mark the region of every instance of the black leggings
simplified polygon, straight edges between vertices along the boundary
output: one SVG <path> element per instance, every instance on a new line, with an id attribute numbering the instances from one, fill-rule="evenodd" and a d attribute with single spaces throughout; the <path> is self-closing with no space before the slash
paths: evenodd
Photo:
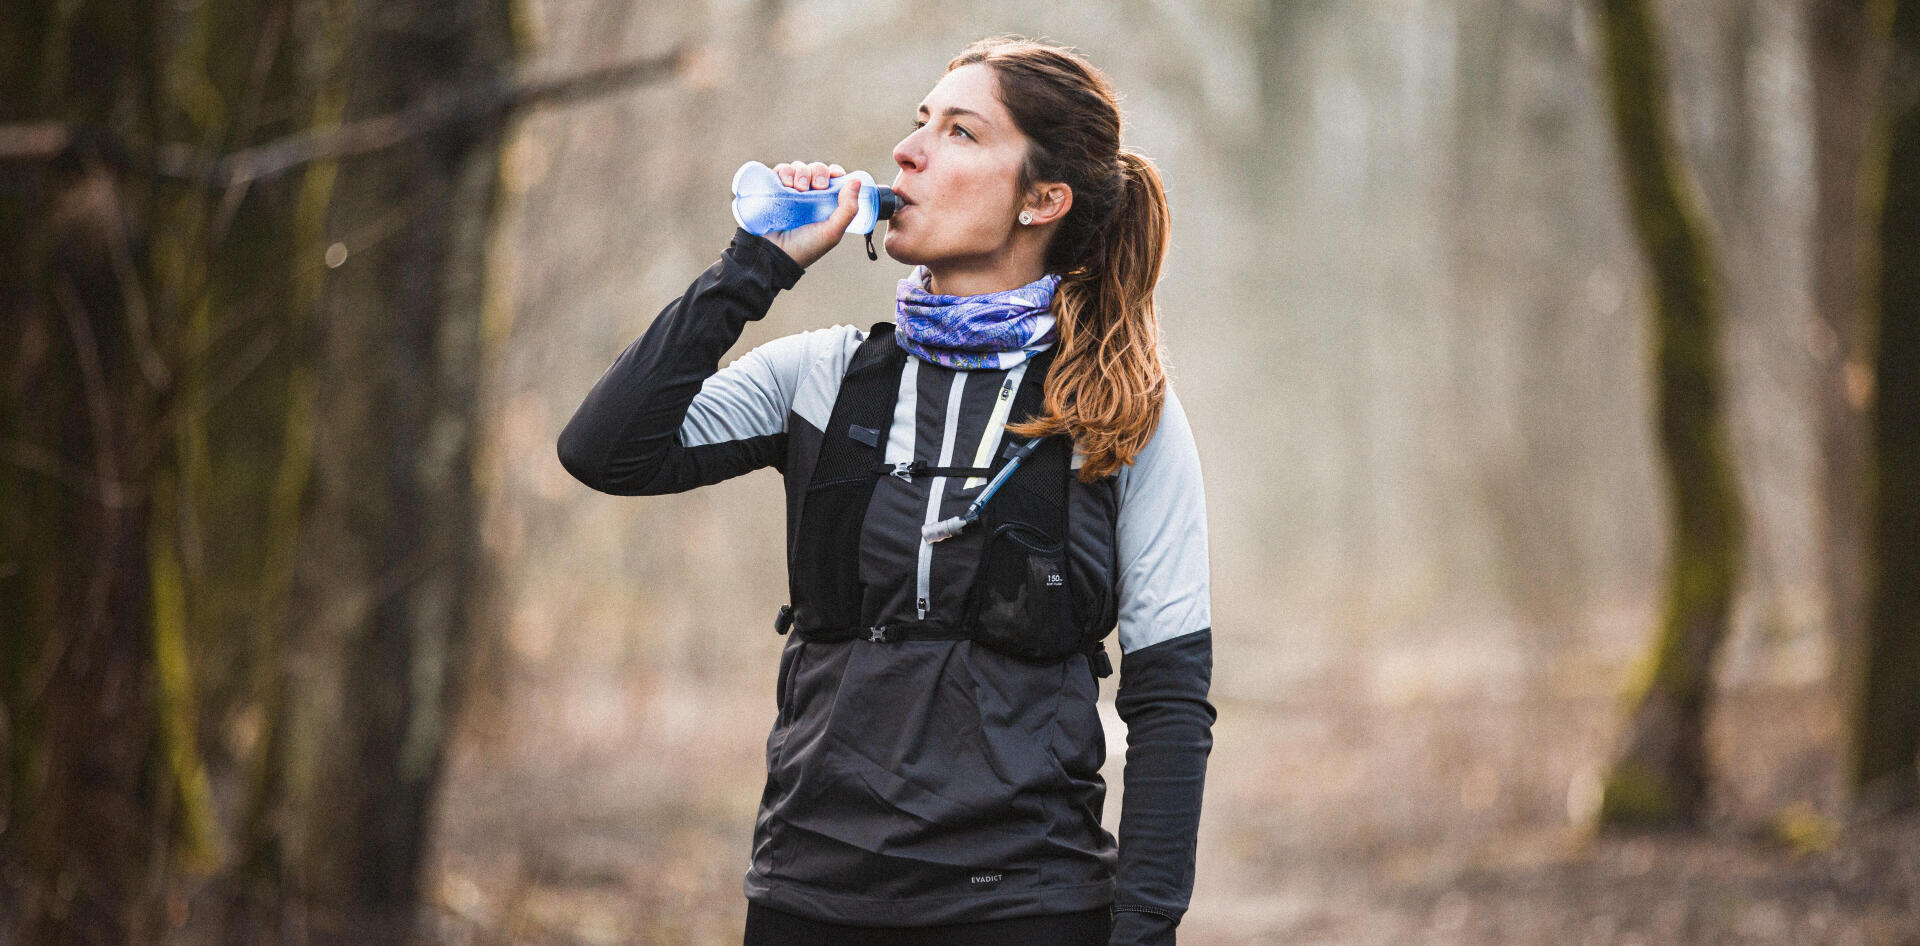
<path id="1" fill-rule="evenodd" d="M 1025 917 L 928 927 L 861 927 L 814 921 L 749 901 L 743 946 L 1027 946 L 1040 943 L 1049 946 L 1106 946 L 1111 932 L 1111 907 L 1101 907 L 1077 913 Z"/>

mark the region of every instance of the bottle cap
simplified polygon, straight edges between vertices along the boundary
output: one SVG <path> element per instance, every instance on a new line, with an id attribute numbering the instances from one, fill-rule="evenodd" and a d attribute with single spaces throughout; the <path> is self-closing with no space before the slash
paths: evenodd
<path id="1" fill-rule="evenodd" d="M 902 202 L 889 186 L 875 186 L 878 219 L 888 219 L 902 206 Z"/>

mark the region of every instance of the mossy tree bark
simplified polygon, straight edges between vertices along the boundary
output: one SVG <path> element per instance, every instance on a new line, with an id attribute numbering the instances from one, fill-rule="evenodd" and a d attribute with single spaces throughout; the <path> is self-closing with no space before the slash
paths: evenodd
<path id="1" fill-rule="evenodd" d="M 251 942 L 295 909 L 311 918 L 409 914 L 460 656 L 476 558 L 469 483 L 483 260 L 501 116 L 489 112 L 384 155 L 311 163 L 247 186 L 220 189 L 160 172 L 144 155 L 158 143 L 216 156 L 347 118 L 396 110 L 470 79 L 504 77 L 514 60 L 504 0 L 392 4 L 358 18 L 339 0 L 201 0 L 185 3 L 0 4 L 0 130 L 15 145 L 27 126 L 76 130 L 46 161 L 9 155 L 0 175 L 0 569 L 0 941 L 42 944 L 154 942 L 171 922 L 165 903 L 193 901 L 195 918 L 226 916 L 230 940 Z M 336 240 L 354 251 L 329 284 L 326 248 Z M 215 811 L 209 784 L 233 784 L 233 807 Z"/>
<path id="2" fill-rule="evenodd" d="M 287 120 L 262 120 L 299 101 L 299 73 L 287 64 L 283 5 L 221 2 L 187 4 L 83 2 L 8 5 L 0 13 L 0 123 L 37 122 L 86 130 L 52 161 L 8 164 L 0 180 L 0 312 L 0 504 L 0 698 L 10 778 L 0 836 L 0 935 L 34 943 L 140 943 L 160 935 L 159 904 L 179 876 L 212 870 L 223 850 L 208 785 L 220 742 L 207 738 L 240 699 L 246 650 L 226 643 L 257 605 L 250 540 L 262 530 L 231 527 L 218 516 L 249 509 L 258 482 L 247 475 L 261 452 L 252 420 L 274 416 L 285 374 L 299 347 L 280 336 L 294 254 L 285 191 L 265 186 L 240 198 L 162 177 L 126 158 L 121 142 L 181 142 L 216 151 L 284 130 Z"/>
<path id="3" fill-rule="evenodd" d="M 1883 140 L 1885 149 L 1876 231 L 1879 261 L 1874 297 L 1875 330 L 1874 391 L 1871 426 L 1872 462 L 1867 624 L 1862 655 L 1864 668 L 1853 724 L 1851 779 L 1858 800 L 1870 813 L 1920 805 L 1920 641 L 1920 2 L 1900 0 L 1892 11 L 1890 65 Z"/>
<path id="4" fill-rule="evenodd" d="M 315 376 L 324 396 L 313 422 L 313 475 L 292 578 L 293 660 L 303 671 L 289 693 L 282 850 L 292 898 L 315 942 L 403 942 L 409 935 L 445 745 L 456 709 L 483 568 L 472 477 L 481 376 L 484 264 L 499 169 L 500 125 L 481 121 L 339 164 L 327 230 L 334 262 L 320 319 L 324 329 Z M 357 78 L 343 105 L 347 121 L 384 114 L 449 89 L 505 81 L 514 63 L 512 24 L 508 0 L 452 0 L 387 7 L 357 24 L 346 53 Z"/>
<path id="5" fill-rule="evenodd" d="M 1718 266 L 1707 231 L 1701 197 L 1678 144 L 1669 112 L 1664 53 L 1649 0 L 1599 0 L 1605 72 L 1622 176 L 1634 229 L 1647 264 L 1655 326 L 1654 373 L 1659 445 L 1669 497 L 1668 563 L 1660 625 L 1620 756 L 1605 780 L 1600 815 L 1602 828 L 1691 825 L 1702 816 L 1708 783 L 1704 738 L 1715 656 L 1727 632 L 1742 542 L 1741 514 L 1724 411 L 1718 336 L 1723 318 Z"/>

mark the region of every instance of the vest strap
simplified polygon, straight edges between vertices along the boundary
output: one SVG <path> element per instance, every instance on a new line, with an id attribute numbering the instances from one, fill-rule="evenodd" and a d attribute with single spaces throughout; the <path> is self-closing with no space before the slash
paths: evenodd
<path id="1" fill-rule="evenodd" d="M 966 477 L 990 477 L 997 472 L 997 467 L 962 467 L 929 465 L 924 460 L 916 459 L 909 462 L 889 464 L 885 463 L 877 464 L 870 468 L 874 474 L 890 475 L 910 481 L 914 476 Z"/>
<path id="2" fill-rule="evenodd" d="M 941 622 L 907 620 L 869 627 L 831 627 L 799 628 L 794 632 L 806 641 L 827 643 L 860 640 L 876 643 L 897 643 L 905 641 L 954 641 L 971 639 L 971 635 L 966 629 Z"/>
<path id="3" fill-rule="evenodd" d="M 858 569 L 861 525 L 878 476 L 868 469 L 882 459 L 884 432 L 891 423 L 902 370 L 909 356 L 894 340 L 892 322 L 876 323 L 855 352 L 842 379 L 807 486 L 793 510 L 797 520 L 788 550 L 789 594 L 793 624 L 803 627 L 854 625 L 862 623 L 862 595 Z"/>
<path id="4" fill-rule="evenodd" d="M 854 627 L 803 629 L 795 633 L 807 642 L 830 643 L 864 640 L 875 643 L 896 643 L 908 640 L 931 641 L 971 640 L 972 635 L 964 629 L 937 622 L 915 622 L 909 621 L 867 628 Z M 1113 672 L 1111 660 L 1102 642 L 1095 643 L 1084 652 L 1091 672 L 1096 679 L 1108 678 Z M 782 605 L 774 623 L 777 633 L 784 635 L 794 625 L 791 605 Z"/>

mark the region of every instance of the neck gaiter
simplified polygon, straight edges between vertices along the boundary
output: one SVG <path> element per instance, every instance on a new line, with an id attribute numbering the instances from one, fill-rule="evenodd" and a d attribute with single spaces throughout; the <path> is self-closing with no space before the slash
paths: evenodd
<path id="1" fill-rule="evenodd" d="M 1053 344 L 1056 338 L 1055 318 L 1049 309 L 1060 278 L 1056 273 L 1014 289 L 969 296 L 935 294 L 926 291 L 927 267 L 915 266 L 909 276 L 900 280 L 896 300 L 896 341 L 908 352 L 945 367 L 963 369 L 1010 369 Z"/>

